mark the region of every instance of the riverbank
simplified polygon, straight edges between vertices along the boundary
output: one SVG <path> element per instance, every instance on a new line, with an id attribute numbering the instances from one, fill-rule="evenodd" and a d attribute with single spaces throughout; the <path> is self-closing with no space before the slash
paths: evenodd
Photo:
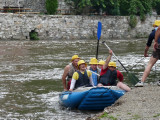
<path id="1" fill-rule="evenodd" d="M 143 87 L 134 88 L 129 92 L 127 93 L 122 97 L 113 105 L 111 107 L 105 108 L 104 112 L 99 114 L 95 116 L 91 119 L 90 120 L 128 120 L 138 119 L 139 120 L 160 120 L 160 86 L 154 85 L 147 85 Z"/>

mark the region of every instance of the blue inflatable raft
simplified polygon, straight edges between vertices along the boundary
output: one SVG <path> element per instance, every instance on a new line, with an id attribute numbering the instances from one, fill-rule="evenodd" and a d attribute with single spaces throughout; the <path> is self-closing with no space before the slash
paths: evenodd
<path id="1" fill-rule="evenodd" d="M 115 101 L 125 94 L 125 91 L 117 88 L 116 86 L 112 86 L 108 87 L 91 87 L 79 88 L 76 90 L 72 92 L 66 91 L 67 92 L 62 92 L 59 96 L 59 101 L 62 106 L 73 109 L 76 108 L 78 108 L 80 110 L 103 110 L 105 107 L 110 106 L 115 103 Z"/>

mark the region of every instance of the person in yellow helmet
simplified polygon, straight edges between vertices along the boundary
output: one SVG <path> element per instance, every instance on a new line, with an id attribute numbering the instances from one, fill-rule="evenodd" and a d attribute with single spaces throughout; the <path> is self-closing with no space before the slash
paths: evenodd
<path id="1" fill-rule="evenodd" d="M 78 55 L 73 55 L 71 59 L 71 63 L 70 63 L 64 68 L 64 72 L 62 76 L 62 81 L 64 89 L 64 91 L 68 91 L 70 87 L 71 80 L 74 72 L 78 70 L 78 64 L 77 64 L 80 58 Z M 66 83 L 66 79 L 68 82 L 68 86 Z"/>
<path id="2" fill-rule="evenodd" d="M 147 55 L 150 45 L 151 46 L 153 39 L 155 39 L 155 34 L 157 30 L 159 25 L 160 25 L 160 20 L 155 20 L 154 24 L 153 25 L 154 28 L 150 34 L 148 38 L 148 41 L 147 41 L 144 53 L 144 57 L 148 57 L 148 53 Z"/>
<path id="3" fill-rule="evenodd" d="M 106 60 L 104 65 L 103 66 L 101 70 L 100 77 L 98 85 L 98 87 L 103 86 L 117 86 L 122 89 L 126 91 L 130 91 L 131 90 L 128 86 L 123 83 L 123 77 L 122 73 L 118 70 L 116 70 L 116 63 L 114 62 L 110 62 L 112 55 L 112 50 L 109 50 L 109 55 Z M 117 83 L 117 79 L 119 79 L 119 80 Z"/>
<path id="4" fill-rule="evenodd" d="M 98 64 L 98 60 L 95 58 L 91 58 L 89 64 L 91 65 L 88 67 L 88 71 L 89 69 L 92 73 L 92 77 L 94 85 L 95 86 L 97 86 L 99 78 L 98 74 L 100 74 L 100 68 L 99 70 L 97 66 Z"/>
<path id="5" fill-rule="evenodd" d="M 105 61 L 101 60 L 100 60 L 98 64 L 98 67 L 101 71 L 101 69 L 105 63 Z"/>
<path id="6" fill-rule="evenodd" d="M 84 86 L 88 87 L 93 86 L 92 75 L 91 71 L 87 70 L 86 71 L 87 65 L 84 60 L 79 60 L 78 62 L 78 66 L 79 70 L 75 72 L 74 73 L 72 78 L 70 87 L 69 91 L 73 91 L 75 89 L 79 87 Z"/>
<path id="7" fill-rule="evenodd" d="M 151 46 L 153 39 L 155 39 L 154 42 L 154 49 L 152 53 L 152 56 L 151 56 L 147 66 L 143 74 L 141 81 L 140 81 L 134 86 L 139 87 L 143 87 L 144 85 L 144 83 L 148 76 L 151 70 L 151 69 L 153 66 L 158 60 L 159 58 L 160 60 L 160 20 L 155 20 L 154 24 L 153 25 L 154 28 L 150 34 L 148 38 L 148 39 L 145 49 L 144 56 L 147 57 L 148 57 L 147 51 L 148 52 L 150 46 Z M 159 85 L 160 85 L 160 80 L 156 83 Z"/>

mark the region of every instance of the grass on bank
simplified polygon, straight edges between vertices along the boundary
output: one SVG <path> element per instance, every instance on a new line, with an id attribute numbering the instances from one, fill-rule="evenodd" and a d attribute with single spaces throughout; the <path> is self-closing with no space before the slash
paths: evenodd
<path id="1" fill-rule="evenodd" d="M 112 120 L 119 120 L 113 116 L 109 115 L 109 114 L 105 112 L 100 116 L 99 115 L 98 119 L 104 118 L 108 118 Z"/>
<path id="2" fill-rule="evenodd" d="M 160 113 L 157 114 L 152 117 L 159 117 L 160 115 Z"/>

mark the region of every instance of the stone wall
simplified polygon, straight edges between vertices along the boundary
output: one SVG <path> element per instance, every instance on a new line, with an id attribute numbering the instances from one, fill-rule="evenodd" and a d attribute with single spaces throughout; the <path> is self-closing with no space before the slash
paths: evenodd
<path id="1" fill-rule="evenodd" d="M 132 29 L 130 28 L 128 23 L 129 19 L 129 17 L 123 16 L 75 16 L 67 15 L 69 16 L 61 15 L 25 15 L 9 13 L 8 14 L 0 13 L 0 39 L 9 39 L 13 40 L 17 39 L 20 40 L 24 40 L 29 39 L 29 33 L 33 30 L 34 30 L 39 33 L 38 34 L 40 39 L 48 39 L 52 40 L 59 39 L 91 39 L 96 38 L 97 30 L 97 25 L 98 21 L 102 21 L 102 34 L 101 38 L 104 39 L 112 38 L 119 39 L 125 38 L 142 37 L 147 37 L 150 32 L 153 28 L 152 25 L 155 19 L 160 19 L 160 17 L 158 16 L 148 16 L 145 22 L 141 22 L 138 18 L 138 23 L 136 27 L 137 28 Z"/>
<path id="2" fill-rule="evenodd" d="M 32 8 L 30 9 L 34 12 L 40 12 L 45 13 L 46 12 L 45 3 L 46 0 L 24 0 L 24 8 Z"/>
<path id="3" fill-rule="evenodd" d="M 30 8 L 32 12 L 39 12 L 46 13 L 46 11 L 45 4 L 46 0 L 0 0 L 0 8 L 3 8 L 4 6 L 11 7 L 19 7 Z M 66 5 L 65 0 L 58 0 L 58 9 L 65 10 L 70 9 L 69 6 Z M 62 13 L 64 12 L 63 10 Z"/>
<path id="4" fill-rule="evenodd" d="M 13 7 L 23 7 L 25 3 L 24 4 L 24 0 L 0 0 L 0 8 L 3 8 L 4 6 Z"/>

